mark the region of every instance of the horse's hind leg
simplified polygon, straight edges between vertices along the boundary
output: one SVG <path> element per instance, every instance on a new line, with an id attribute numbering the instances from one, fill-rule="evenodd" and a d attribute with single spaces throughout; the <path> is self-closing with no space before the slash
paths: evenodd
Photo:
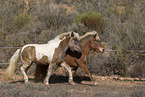
<path id="1" fill-rule="evenodd" d="M 28 63 L 30 64 L 23 64 L 20 68 L 21 71 L 24 77 L 25 84 L 26 83 L 28 83 L 28 77 L 26 73 L 29 68 L 32 64 L 32 62 Z"/>
<path id="2" fill-rule="evenodd" d="M 65 70 L 66 68 L 69 73 L 69 82 L 70 84 L 75 85 L 74 81 L 73 80 L 73 76 L 72 71 L 70 66 L 65 63 L 67 62 L 62 62 L 61 65 L 63 68 L 64 66 Z"/>

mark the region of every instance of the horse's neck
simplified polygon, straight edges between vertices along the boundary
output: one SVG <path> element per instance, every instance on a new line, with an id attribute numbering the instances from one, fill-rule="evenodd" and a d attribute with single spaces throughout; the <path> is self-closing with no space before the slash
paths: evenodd
<path id="1" fill-rule="evenodd" d="M 90 44 L 91 40 L 90 39 L 88 40 L 83 43 L 82 44 L 83 50 L 87 56 L 88 54 L 91 50 Z"/>

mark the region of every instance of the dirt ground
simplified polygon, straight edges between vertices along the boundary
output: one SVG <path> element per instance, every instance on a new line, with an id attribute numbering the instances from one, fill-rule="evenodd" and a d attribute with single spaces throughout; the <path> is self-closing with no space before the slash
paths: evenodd
<path id="1" fill-rule="evenodd" d="M 68 80 L 68 77 L 66 76 L 56 75 L 52 75 L 52 77 L 50 79 L 50 86 L 46 86 L 41 82 L 43 81 L 37 81 L 32 78 L 33 76 L 31 75 L 29 76 L 30 80 L 29 79 L 30 83 L 28 84 L 26 84 L 24 83 L 22 74 L 19 72 L 13 75 L 12 79 L 8 81 L 4 81 L 3 78 L 3 76 L 5 69 L 0 69 L 0 97 L 145 97 L 145 81 L 125 81 L 110 79 L 105 79 L 96 77 L 96 79 L 98 83 L 98 85 L 94 86 L 88 77 L 84 76 L 78 76 L 74 77 L 74 82 L 75 80 L 76 85 L 70 85 L 67 80 Z"/>

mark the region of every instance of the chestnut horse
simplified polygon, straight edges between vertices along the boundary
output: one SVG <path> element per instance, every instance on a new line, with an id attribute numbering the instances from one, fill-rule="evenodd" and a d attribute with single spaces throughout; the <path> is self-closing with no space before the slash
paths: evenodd
<path id="1" fill-rule="evenodd" d="M 97 83 L 93 78 L 91 74 L 88 70 L 86 66 L 87 61 L 86 58 L 89 52 L 92 50 L 97 53 L 102 53 L 104 52 L 104 48 L 101 43 L 100 39 L 97 32 L 95 31 L 91 32 L 89 32 L 79 38 L 79 41 L 83 48 L 82 52 L 80 53 L 82 54 L 80 58 L 77 58 L 72 56 L 68 54 L 65 58 L 65 62 L 61 63 L 61 66 L 66 68 L 69 72 L 69 83 L 74 84 L 75 84 L 73 80 L 73 73 L 77 70 L 79 66 L 88 76 L 89 76 L 94 85 L 97 85 Z M 42 74 L 42 77 L 46 75 L 47 67 L 48 66 L 43 67 L 42 65 L 40 66 L 41 65 L 36 65 L 35 76 L 36 79 L 39 79 L 41 76 Z M 72 70 L 73 72 L 72 74 Z"/>
<path id="2" fill-rule="evenodd" d="M 7 78 L 11 77 L 14 72 L 17 62 L 19 58 L 20 57 L 23 64 L 20 68 L 21 71 L 24 77 L 24 80 L 26 84 L 28 81 L 28 77 L 26 73 L 30 66 L 34 63 L 41 65 L 46 65 L 50 64 L 49 67 L 47 74 L 47 75 L 44 81 L 45 85 L 49 85 L 49 78 L 51 75 L 52 70 L 54 65 L 59 64 L 63 61 L 66 55 L 67 50 L 75 51 L 77 52 L 81 52 L 82 50 L 82 48 L 78 41 L 79 35 L 77 33 L 73 32 L 67 32 L 69 33 L 64 33 L 59 35 L 53 39 L 51 40 L 46 44 L 29 44 L 24 46 L 20 49 L 17 50 L 11 58 L 10 61 L 9 67 L 8 67 L 4 76 L 6 78 Z"/>

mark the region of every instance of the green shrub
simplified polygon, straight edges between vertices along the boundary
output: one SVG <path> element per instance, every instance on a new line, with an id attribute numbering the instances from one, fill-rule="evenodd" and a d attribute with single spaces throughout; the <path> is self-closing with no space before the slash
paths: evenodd
<path id="1" fill-rule="evenodd" d="M 84 25 L 84 26 L 89 28 L 89 29 L 98 31 L 99 32 L 104 30 L 105 23 L 105 19 L 104 18 L 100 13 L 90 11 L 83 14 L 79 15 L 77 15 L 76 19 L 77 23 L 85 24 Z"/>

